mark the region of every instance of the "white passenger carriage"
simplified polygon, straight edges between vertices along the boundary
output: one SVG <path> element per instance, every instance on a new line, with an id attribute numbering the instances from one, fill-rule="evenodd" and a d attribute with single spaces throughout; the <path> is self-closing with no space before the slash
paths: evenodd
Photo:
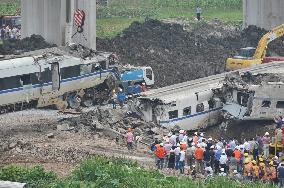
<path id="1" fill-rule="evenodd" d="M 203 78 L 196 80 L 174 85 L 163 88 L 158 89 L 147 92 L 135 102 L 133 110 L 137 112 L 146 122 L 153 121 L 163 126 L 170 128 L 177 126 L 185 130 L 194 130 L 206 127 L 212 125 L 216 124 L 220 119 L 220 110 L 222 109 L 221 102 L 217 100 L 212 100 L 213 93 L 211 89 L 217 87 L 218 87 L 218 83 L 223 77 L 219 75 L 217 76 L 212 76 L 210 81 L 206 80 Z"/>
<path id="2" fill-rule="evenodd" d="M 87 105 L 90 104 L 94 97 L 94 87 L 104 82 L 109 77 L 112 75 L 112 70 L 108 67 L 109 53 L 99 53 L 95 56 L 84 59 L 68 55 L 56 55 L 49 53 L 48 54 L 36 56 L 31 56 L 8 59 L 0 61 L 0 105 L 1 113 L 8 111 L 21 110 L 30 105 L 34 105 L 38 107 L 42 107 L 56 104 L 59 107 L 66 108 L 67 105 L 75 107 L 82 102 Z"/>

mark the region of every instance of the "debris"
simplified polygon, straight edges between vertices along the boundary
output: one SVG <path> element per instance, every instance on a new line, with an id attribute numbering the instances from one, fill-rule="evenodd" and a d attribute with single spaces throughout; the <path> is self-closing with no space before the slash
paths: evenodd
<path id="1" fill-rule="evenodd" d="M 9 149 L 12 149 L 16 147 L 17 145 L 16 141 L 15 143 L 14 141 L 13 143 L 9 144 Z"/>
<path id="2" fill-rule="evenodd" d="M 54 138 L 54 134 L 53 133 L 49 133 L 48 135 L 47 133 L 47 138 Z"/>

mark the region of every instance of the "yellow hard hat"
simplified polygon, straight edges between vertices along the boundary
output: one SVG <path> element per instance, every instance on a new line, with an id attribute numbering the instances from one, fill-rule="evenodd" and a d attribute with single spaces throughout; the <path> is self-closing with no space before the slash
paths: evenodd
<path id="1" fill-rule="evenodd" d="M 259 161 L 263 162 L 263 158 L 259 158 Z"/>
<path id="2" fill-rule="evenodd" d="M 256 161 L 254 160 L 251 162 L 254 164 L 256 164 Z"/>
<path id="3" fill-rule="evenodd" d="M 248 157 L 248 153 L 244 153 L 244 156 L 247 157 Z"/>
<path id="4" fill-rule="evenodd" d="M 269 164 L 269 165 L 273 166 L 274 164 L 272 160 Z"/>
<path id="5" fill-rule="evenodd" d="M 258 164 L 263 167 L 266 165 L 263 163 Z"/>
<path id="6" fill-rule="evenodd" d="M 245 160 L 244 162 L 245 164 L 249 163 L 249 160 Z"/>

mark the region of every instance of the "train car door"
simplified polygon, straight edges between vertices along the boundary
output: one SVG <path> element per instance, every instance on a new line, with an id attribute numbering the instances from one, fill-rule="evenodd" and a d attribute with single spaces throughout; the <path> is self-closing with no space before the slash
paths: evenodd
<path id="1" fill-rule="evenodd" d="M 60 88 L 60 78 L 59 67 L 59 63 L 56 62 L 56 63 L 51 64 L 51 68 L 52 80 L 52 90 L 54 91 L 58 91 Z"/>

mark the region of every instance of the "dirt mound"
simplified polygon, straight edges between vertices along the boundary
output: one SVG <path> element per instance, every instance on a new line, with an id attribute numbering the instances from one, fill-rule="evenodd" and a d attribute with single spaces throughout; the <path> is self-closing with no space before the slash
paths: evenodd
<path id="1" fill-rule="evenodd" d="M 29 37 L 25 38 L 21 40 L 4 40 L 2 45 L 0 45 L 0 53 L 1 55 L 18 54 L 25 52 L 41 49 L 54 47 L 57 45 L 47 43 L 42 36 L 38 35 L 32 35 Z"/>
<path id="2" fill-rule="evenodd" d="M 151 66 L 154 71 L 156 79 L 156 86 L 160 87 L 177 83 L 224 72 L 226 59 L 230 56 L 235 55 L 239 48 L 249 46 L 256 46 L 259 40 L 266 31 L 260 29 L 255 27 L 249 27 L 241 32 L 237 27 L 229 26 L 217 20 L 210 22 L 202 22 L 196 23 L 184 22 L 177 24 L 173 22 L 169 22 L 165 23 L 157 20 L 149 20 L 143 23 L 134 22 L 118 36 L 112 39 L 97 39 L 97 49 L 102 50 L 116 52 L 120 57 L 122 63 L 143 66 Z M 271 44 L 272 48 L 276 50 L 280 55 L 284 55 L 284 46 L 279 39 Z"/>

